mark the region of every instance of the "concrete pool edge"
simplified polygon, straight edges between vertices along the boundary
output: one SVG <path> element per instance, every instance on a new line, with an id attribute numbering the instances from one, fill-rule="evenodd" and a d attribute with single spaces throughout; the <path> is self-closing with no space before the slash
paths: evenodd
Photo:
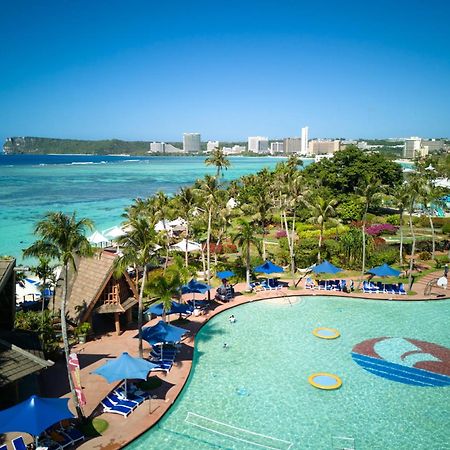
<path id="1" fill-rule="evenodd" d="M 341 292 L 319 291 L 311 292 L 300 288 L 296 294 L 294 290 L 284 291 L 269 291 L 259 292 L 255 295 L 248 295 L 242 294 L 234 299 L 232 302 L 222 303 L 213 310 L 209 311 L 209 314 L 195 317 L 191 316 L 190 320 L 192 324 L 196 324 L 195 331 L 190 336 L 190 340 L 189 344 L 192 344 L 192 358 L 185 362 L 189 364 L 187 376 L 183 377 L 177 387 L 177 391 L 174 397 L 170 399 L 165 410 L 150 424 L 145 429 L 141 429 L 124 443 L 116 447 L 108 446 L 108 449 L 118 449 L 123 448 L 130 444 L 158 424 L 161 420 L 170 410 L 186 387 L 188 381 L 192 375 L 193 359 L 195 344 L 195 338 L 204 325 L 209 322 L 212 318 L 234 308 L 250 303 L 273 299 L 295 297 L 304 297 L 313 298 L 316 296 L 338 297 L 342 299 L 351 299 L 372 300 L 394 302 L 413 302 L 424 301 L 422 302 L 435 301 L 450 300 L 450 297 L 438 298 L 408 298 L 404 296 L 396 299 L 376 297 L 372 294 L 344 294 Z M 270 296 L 260 295 L 270 293 Z"/>

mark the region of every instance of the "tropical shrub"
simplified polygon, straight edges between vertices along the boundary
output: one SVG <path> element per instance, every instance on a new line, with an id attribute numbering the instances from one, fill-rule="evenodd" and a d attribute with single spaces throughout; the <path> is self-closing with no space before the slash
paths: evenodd
<path id="1" fill-rule="evenodd" d="M 435 265 L 437 269 L 441 268 L 446 264 L 450 263 L 450 260 L 448 256 L 437 256 L 435 260 Z"/>
<path id="2" fill-rule="evenodd" d="M 371 266 L 377 266 L 385 263 L 389 264 L 393 264 L 397 262 L 399 258 L 399 254 L 398 250 L 394 247 L 387 246 L 384 250 L 374 252 L 370 255 L 369 260 Z"/>
<path id="3" fill-rule="evenodd" d="M 424 251 L 419 254 L 419 259 L 423 261 L 426 261 L 431 259 L 431 253 L 427 251 Z"/>
<path id="4" fill-rule="evenodd" d="M 357 220 L 361 220 L 364 210 L 364 206 L 360 199 L 356 197 L 351 197 L 344 200 L 340 202 L 336 209 L 337 216 L 344 222 L 347 223 Z"/>
<path id="5" fill-rule="evenodd" d="M 366 228 L 366 233 L 372 236 L 387 235 L 392 235 L 397 233 L 398 227 L 388 223 L 384 223 L 386 224 L 374 224 Z"/>
<path id="6" fill-rule="evenodd" d="M 447 223 L 442 226 L 442 233 L 445 234 L 450 234 L 450 223 Z"/>
<path id="7" fill-rule="evenodd" d="M 386 217 L 386 222 L 393 225 L 399 226 L 400 224 L 400 218 L 398 214 L 394 214 Z"/>

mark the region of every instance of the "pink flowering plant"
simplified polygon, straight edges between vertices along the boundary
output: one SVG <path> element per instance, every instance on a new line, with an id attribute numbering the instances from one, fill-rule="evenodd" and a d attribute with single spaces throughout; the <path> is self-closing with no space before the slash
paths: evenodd
<path id="1" fill-rule="evenodd" d="M 385 224 L 374 224 L 366 228 L 365 232 L 369 235 L 373 236 L 388 235 L 392 235 L 397 233 L 398 227 L 388 223 L 383 223 Z"/>
<path id="2" fill-rule="evenodd" d="M 276 233 L 276 238 L 278 239 L 282 238 L 287 237 L 287 234 L 285 230 L 278 230 Z"/>

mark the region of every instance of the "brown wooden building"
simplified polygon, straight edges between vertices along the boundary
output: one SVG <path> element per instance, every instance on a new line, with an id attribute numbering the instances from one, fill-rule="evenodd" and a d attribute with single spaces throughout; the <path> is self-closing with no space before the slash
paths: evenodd
<path id="1" fill-rule="evenodd" d="M 94 333 L 101 333 L 113 330 L 120 334 L 122 328 L 132 321 L 132 312 L 138 301 L 138 292 L 134 282 L 126 272 L 117 279 L 114 275 L 114 261 L 117 256 L 113 253 L 105 250 L 98 253 L 93 257 L 87 258 L 80 258 L 77 262 L 77 270 L 69 273 L 69 295 L 67 305 L 67 315 L 69 320 L 76 324 L 84 322 L 90 322 Z M 56 295 L 56 305 L 60 304 L 62 292 L 62 288 L 58 287 Z"/>

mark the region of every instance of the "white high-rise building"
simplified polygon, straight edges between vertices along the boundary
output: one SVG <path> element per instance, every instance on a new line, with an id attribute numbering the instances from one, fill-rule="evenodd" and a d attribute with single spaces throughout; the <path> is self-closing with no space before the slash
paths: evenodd
<path id="1" fill-rule="evenodd" d="M 283 142 L 284 146 L 284 149 L 283 149 L 285 153 L 296 153 L 300 154 L 302 149 L 301 142 L 301 138 L 299 137 L 293 137 L 291 138 L 285 138 Z"/>
<path id="2" fill-rule="evenodd" d="M 201 137 L 200 133 L 184 133 L 183 136 L 183 150 L 185 153 L 196 152 L 200 152 L 200 147 Z"/>
<path id="3" fill-rule="evenodd" d="M 165 149 L 166 145 L 164 142 L 154 142 L 150 143 L 150 148 L 148 153 L 165 153 L 166 147 Z"/>
<path id="4" fill-rule="evenodd" d="M 412 137 L 408 139 L 405 139 L 403 155 L 404 158 L 411 159 L 415 158 L 416 156 L 420 156 L 421 150 L 421 145 L 422 139 L 419 137 Z"/>
<path id="5" fill-rule="evenodd" d="M 268 137 L 256 136 L 252 137 L 248 137 L 248 150 L 255 153 L 267 153 L 268 151 Z"/>
<path id="6" fill-rule="evenodd" d="M 210 152 L 217 148 L 219 148 L 219 141 L 208 141 L 207 144 L 207 151 Z"/>
<path id="7" fill-rule="evenodd" d="M 275 154 L 284 153 L 284 143 L 282 142 L 272 142 L 270 146 L 270 152 L 271 154 Z"/>
<path id="8" fill-rule="evenodd" d="M 307 126 L 305 127 L 303 127 L 301 131 L 301 154 L 306 155 L 308 152 L 308 142 L 309 136 L 308 138 L 309 132 L 309 127 Z"/>

